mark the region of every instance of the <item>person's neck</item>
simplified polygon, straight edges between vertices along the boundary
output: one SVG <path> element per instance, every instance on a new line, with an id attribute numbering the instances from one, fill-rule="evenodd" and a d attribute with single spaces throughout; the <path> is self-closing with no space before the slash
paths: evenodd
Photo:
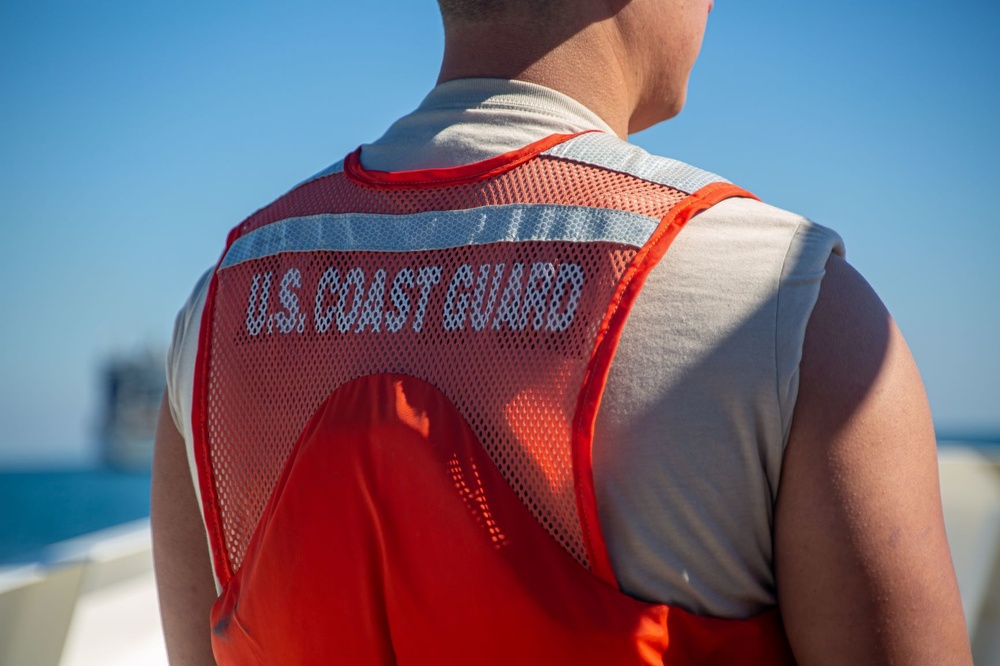
<path id="1" fill-rule="evenodd" d="M 444 56 L 438 82 L 475 77 L 516 79 L 545 86 L 569 96 L 586 106 L 600 117 L 622 138 L 627 138 L 631 116 L 636 102 L 635 91 L 630 89 L 624 49 L 618 32 L 606 21 L 594 21 L 579 31 L 563 35 L 556 34 L 543 38 L 510 25 L 466 26 L 447 35 Z"/>

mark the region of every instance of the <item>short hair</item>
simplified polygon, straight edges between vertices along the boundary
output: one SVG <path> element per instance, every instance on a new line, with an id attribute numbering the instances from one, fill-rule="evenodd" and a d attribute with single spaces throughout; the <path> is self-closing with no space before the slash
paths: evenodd
<path id="1" fill-rule="evenodd" d="M 504 5 L 508 4 L 508 0 L 437 0 L 442 16 L 446 19 L 473 19 L 486 15 L 493 15 L 504 9 Z"/>
<path id="2" fill-rule="evenodd" d="M 474 22 L 496 18 L 503 15 L 518 16 L 548 16 L 553 10 L 566 6 L 566 0 L 438 0 L 439 7 L 443 18 L 446 23 L 451 21 Z"/>

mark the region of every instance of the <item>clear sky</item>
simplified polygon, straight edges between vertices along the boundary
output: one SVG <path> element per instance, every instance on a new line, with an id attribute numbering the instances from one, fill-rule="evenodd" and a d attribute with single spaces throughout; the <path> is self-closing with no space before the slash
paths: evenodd
<path id="1" fill-rule="evenodd" d="M 442 47 L 441 24 L 432 0 L 233 2 L 33 1 L 0 3 L 0 461 L 3 466 L 82 456 L 94 439 L 99 366 L 112 352 L 168 343 L 174 317 L 200 273 L 218 257 L 227 229 L 295 183 L 381 133 L 393 119 L 415 107 L 433 84 Z M 642 146 L 722 174 L 774 204 L 792 209 L 841 232 L 850 261 L 866 275 L 896 317 L 922 369 L 939 429 L 1000 433 L 1000 218 L 996 203 L 1000 173 L 1000 5 L 984 1 L 954 3 L 947 0 L 800 2 L 718 0 L 692 81 L 688 106 L 679 118 L 633 137 Z"/>

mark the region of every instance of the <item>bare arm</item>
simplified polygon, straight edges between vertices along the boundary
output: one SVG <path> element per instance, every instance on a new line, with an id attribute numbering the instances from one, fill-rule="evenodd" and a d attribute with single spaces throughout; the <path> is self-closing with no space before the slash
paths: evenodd
<path id="1" fill-rule="evenodd" d="M 922 382 L 904 338 L 867 282 L 841 258 L 834 256 L 829 262 L 819 298 L 807 330 L 801 366 L 801 386 L 783 465 L 775 518 L 775 561 L 779 603 L 794 654 L 801 664 L 971 664 L 970 648 L 942 516 L 934 430 Z"/>
<path id="2" fill-rule="evenodd" d="M 156 435 L 151 494 L 151 515 L 154 561 L 164 633 L 170 662 L 174 666 L 215 665 L 210 642 L 210 609 L 216 598 L 206 537 L 188 466 L 184 442 L 173 421 L 165 395 L 161 406 Z"/>

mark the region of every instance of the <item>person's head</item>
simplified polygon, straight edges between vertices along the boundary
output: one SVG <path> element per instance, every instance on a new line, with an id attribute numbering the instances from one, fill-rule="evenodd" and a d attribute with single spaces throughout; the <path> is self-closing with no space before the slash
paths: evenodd
<path id="1" fill-rule="evenodd" d="M 708 16 L 714 0 L 438 0 L 445 26 L 446 44 L 463 41 L 462 57 L 479 59 L 468 71 L 483 76 L 523 78 L 535 64 L 544 60 L 558 60 L 559 74 L 593 81 L 597 77 L 616 77 L 628 95 L 628 132 L 635 132 L 678 114 L 685 103 L 688 78 L 700 49 Z M 555 66 L 548 62 L 544 72 L 551 72 Z"/>

